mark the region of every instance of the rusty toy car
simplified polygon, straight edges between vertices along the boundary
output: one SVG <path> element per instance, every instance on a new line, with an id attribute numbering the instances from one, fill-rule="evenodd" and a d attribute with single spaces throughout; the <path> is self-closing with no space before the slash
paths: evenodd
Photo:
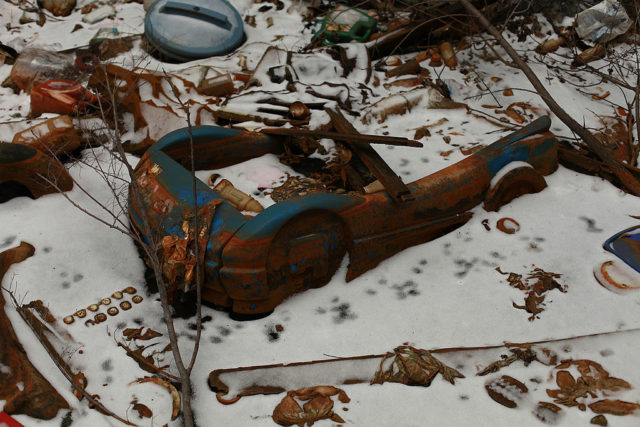
<path id="1" fill-rule="evenodd" d="M 468 211 L 484 201 L 486 210 L 494 210 L 523 194 L 539 191 L 547 185 L 542 175 L 553 173 L 558 166 L 556 138 L 549 132 L 550 118 L 543 116 L 520 130 L 501 139 L 459 162 L 407 185 L 412 197 L 404 202 L 394 201 L 386 191 L 362 195 L 326 193 L 304 195 L 281 201 L 251 218 L 246 217 L 203 182 L 197 181 L 198 212 L 207 205 L 212 208 L 202 217 L 206 227 L 197 233 L 204 246 L 203 301 L 239 314 L 254 315 L 269 313 L 289 295 L 328 283 L 348 250 L 350 260 L 346 280 L 350 281 L 374 267 L 383 260 L 408 247 L 426 242 L 451 231 L 467 222 L 473 214 Z M 193 217 L 192 177 L 188 169 L 190 162 L 189 130 L 185 128 L 168 133 L 144 154 L 135 170 L 141 201 L 130 191 L 129 213 L 134 227 L 144 234 L 143 216 L 147 217 L 157 242 L 168 236 L 188 240 L 188 229 L 184 225 L 186 220 Z M 268 153 L 283 153 L 282 139 L 261 133 L 211 126 L 192 127 L 196 169 L 216 169 L 239 163 Z M 189 285 L 179 289 L 189 291 Z"/>

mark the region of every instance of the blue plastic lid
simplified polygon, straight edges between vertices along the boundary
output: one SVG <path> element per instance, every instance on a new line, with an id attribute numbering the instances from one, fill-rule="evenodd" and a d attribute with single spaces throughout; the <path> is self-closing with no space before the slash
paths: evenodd
<path id="1" fill-rule="evenodd" d="M 173 59 L 181 61 L 187 61 L 230 53 L 243 42 L 243 24 L 242 19 L 237 10 L 225 0 L 156 0 L 149 9 L 145 21 L 145 34 L 148 40 L 163 54 Z"/>

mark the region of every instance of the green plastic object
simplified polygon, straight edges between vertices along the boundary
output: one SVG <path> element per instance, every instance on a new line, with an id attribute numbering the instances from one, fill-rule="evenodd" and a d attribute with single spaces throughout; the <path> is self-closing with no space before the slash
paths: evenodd
<path id="1" fill-rule="evenodd" d="M 338 5 L 328 13 L 322 22 L 322 26 L 317 35 L 323 37 L 323 45 L 328 45 L 355 40 L 361 42 L 366 42 L 376 28 L 377 21 L 362 10 L 342 5 Z"/>

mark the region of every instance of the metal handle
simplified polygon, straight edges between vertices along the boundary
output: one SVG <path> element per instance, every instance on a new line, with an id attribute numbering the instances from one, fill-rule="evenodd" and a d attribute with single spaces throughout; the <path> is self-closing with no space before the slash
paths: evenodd
<path id="1" fill-rule="evenodd" d="M 223 14 L 214 10 L 186 3 L 175 1 L 169 1 L 164 5 L 163 5 L 159 12 L 162 13 L 173 13 L 191 17 L 197 19 L 209 21 L 220 26 L 228 26 L 229 22 L 226 16 Z"/>

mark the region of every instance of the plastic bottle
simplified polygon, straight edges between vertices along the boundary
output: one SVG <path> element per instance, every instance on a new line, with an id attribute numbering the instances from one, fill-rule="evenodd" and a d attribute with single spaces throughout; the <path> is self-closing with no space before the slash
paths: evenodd
<path id="1" fill-rule="evenodd" d="M 77 80 L 81 73 L 76 67 L 75 60 L 73 56 L 36 48 L 27 48 L 19 55 L 14 64 L 10 76 L 12 81 L 21 89 L 28 93 L 36 86 L 52 79 L 62 79 Z"/>

